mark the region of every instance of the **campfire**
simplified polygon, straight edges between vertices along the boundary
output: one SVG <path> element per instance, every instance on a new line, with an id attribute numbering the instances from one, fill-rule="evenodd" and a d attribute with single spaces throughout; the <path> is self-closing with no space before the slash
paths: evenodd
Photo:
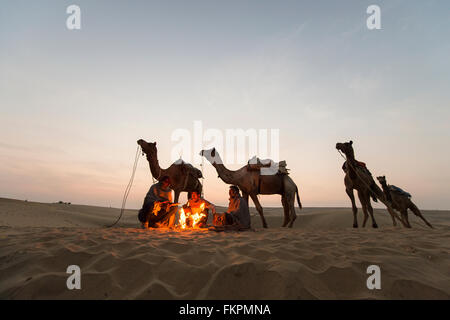
<path id="1" fill-rule="evenodd" d="M 199 208 L 186 208 L 186 210 L 182 207 L 180 208 L 179 213 L 178 225 L 182 230 L 189 229 L 198 229 L 199 227 L 199 223 L 205 216 L 206 218 L 206 214 L 204 211 L 205 207 L 206 206 L 202 203 Z"/>

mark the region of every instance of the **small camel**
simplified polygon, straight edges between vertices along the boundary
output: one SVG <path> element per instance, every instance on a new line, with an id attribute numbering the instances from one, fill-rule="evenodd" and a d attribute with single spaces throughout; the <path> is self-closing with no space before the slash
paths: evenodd
<path id="1" fill-rule="evenodd" d="M 202 185 L 199 180 L 202 176 L 201 171 L 190 164 L 180 160 L 174 163 L 168 169 L 162 169 L 159 165 L 157 154 L 156 142 L 152 143 L 148 143 L 140 138 L 137 142 L 141 147 L 147 158 L 152 176 L 157 180 L 164 176 L 169 176 L 171 181 L 171 186 L 174 191 L 174 202 L 177 203 L 181 192 L 188 192 L 188 197 L 190 192 L 196 191 L 201 193 L 202 189 Z"/>
<path id="2" fill-rule="evenodd" d="M 380 188 L 376 184 L 370 172 L 366 167 L 364 163 L 360 162 L 355 159 L 353 147 L 353 141 L 342 143 L 336 143 L 336 148 L 346 155 L 346 160 L 343 167 L 345 173 L 344 183 L 346 188 L 346 192 L 350 199 L 352 204 L 353 218 L 353 227 L 358 229 L 357 210 L 353 189 L 357 190 L 357 192 L 362 208 L 364 214 L 363 227 L 365 227 L 368 219 L 368 213 L 370 214 L 373 229 L 378 227 L 373 214 L 373 209 L 370 201 L 370 197 L 378 199 L 387 206 L 387 208 L 392 218 L 393 224 L 396 227 L 396 217 L 406 227 L 405 223 L 392 208 L 391 205 Z"/>
<path id="3" fill-rule="evenodd" d="M 215 168 L 219 176 L 225 183 L 230 184 L 237 185 L 243 193 L 243 197 L 248 201 L 249 196 L 253 201 L 261 218 L 263 227 L 267 228 L 268 226 L 263 214 L 263 209 L 258 198 L 258 194 L 280 194 L 282 204 L 284 211 L 284 221 L 282 227 L 287 227 L 292 228 L 294 222 L 296 218 L 295 207 L 295 196 L 297 196 L 297 200 L 300 210 L 302 207 L 297 186 L 291 178 L 285 174 L 281 174 L 261 175 L 259 171 L 250 170 L 245 166 L 235 171 L 229 170 L 224 166 L 219 154 L 215 148 L 207 150 L 201 150 L 200 155 L 205 157 Z"/>
<path id="4" fill-rule="evenodd" d="M 411 228 L 408 218 L 408 214 L 407 210 L 410 209 L 414 214 L 420 218 L 431 228 L 433 228 L 431 224 L 422 216 L 421 212 L 415 204 L 411 200 L 411 195 L 400 188 L 393 185 L 388 185 L 385 176 L 380 176 L 376 178 L 380 183 L 382 187 L 384 193 L 387 199 L 392 202 L 392 208 L 400 212 L 408 228 Z"/>

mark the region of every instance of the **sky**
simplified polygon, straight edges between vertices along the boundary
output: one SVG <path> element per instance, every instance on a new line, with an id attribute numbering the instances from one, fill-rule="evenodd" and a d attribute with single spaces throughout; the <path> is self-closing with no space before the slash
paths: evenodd
<path id="1" fill-rule="evenodd" d="M 224 132 L 228 129 L 279 129 L 279 158 L 287 161 L 291 177 L 298 186 L 303 205 L 307 207 L 351 206 L 343 184 L 342 159 L 335 149 L 335 143 L 353 140 L 357 159 L 366 163 L 374 175 L 386 175 L 388 182 L 410 191 L 416 204 L 422 209 L 450 209 L 450 126 L 450 1 L 371 0 L 321 1 L 210 0 L 174 1 L 39 1 L 3 0 L 0 7 L 0 197 L 46 202 L 64 201 L 81 204 L 120 207 L 123 193 L 130 177 L 138 138 L 157 142 L 160 165 L 167 168 L 172 162 L 173 133 L 181 128 L 193 132 L 194 121 L 201 121 L 204 128 Z M 227 205 L 229 187 L 219 179 L 213 167 L 204 162 L 204 196 L 217 205 Z M 146 157 L 140 157 L 133 186 L 127 204 L 127 208 L 139 208 L 152 181 Z M 81 8 L 81 30 L 68 30 L 66 8 L 74 3 Z M 381 30 L 368 30 L 366 8 L 373 3 L 381 8 Z M 280 196 L 260 196 L 262 206 L 280 206 Z M 224 164 L 233 170 L 243 164 Z"/>

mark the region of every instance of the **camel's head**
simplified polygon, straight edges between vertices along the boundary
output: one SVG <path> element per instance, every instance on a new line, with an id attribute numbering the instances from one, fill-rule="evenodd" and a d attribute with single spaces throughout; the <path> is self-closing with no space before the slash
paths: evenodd
<path id="1" fill-rule="evenodd" d="M 201 150 L 200 153 L 201 156 L 203 156 L 207 157 L 208 155 L 212 157 L 215 157 L 216 151 L 216 149 L 214 148 L 206 150 Z"/>
<path id="2" fill-rule="evenodd" d="M 217 152 L 215 148 L 211 148 L 213 149 L 203 150 L 201 150 L 200 153 L 201 156 L 203 156 L 209 161 L 213 164 L 218 163 L 216 164 L 221 164 L 222 162 L 218 152 Z"/>
<path id="3" fill-rule="evenodd" d="M 146 153 L 148 157 L 156 157 L 157 153 L 156 142 L 146 142 L 145 140 L 141 139 L 137 141 L 138 145 L 140 145 L 144 153 Z"/>
<path id="4" fill-rule="evenodd" d="M 341 143 L 337 143 L 336 145 L 336 149 L 341 151 L 342 152 L 346 155 L 349 156 L 350 154 L 353 158 L 354 155 L 354 151 L 352 146 L 353 142 L 354 141 L 348 141 L 350 142 Z"/>
<path id="5" fill-rule="evenodd" d="M 382 185 L 386 184 L 386 180 L 385 176 L 381 176 L 377 177 L 377 179 L 380 183 Z"/>

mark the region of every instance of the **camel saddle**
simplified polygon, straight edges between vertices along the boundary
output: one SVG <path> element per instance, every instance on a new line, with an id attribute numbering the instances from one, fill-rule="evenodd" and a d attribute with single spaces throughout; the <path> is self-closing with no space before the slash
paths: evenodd
<path id="1" fill-rule="evenodd" d="M 388 187 L 390 192 L 396 193 L 407 197 L 410 198 L 412 197 L 412 195 L 399 187 L 398 187 L 394 185 L 389 185 Z"/>
<path id="2" fill-rule="evenodd" d="M 356 160 L 355 161 L 358 167 L 362 168 L 365 172 L 366 171 L 371 177 L 372 175 L 369 169 L 367 168 L 366 163 Z M 345 172 L 347 172 L 347 161 L 345 161 L 342 166 L 342 170 Z"/>
<path id="3" fill-rule="evenodd" d="M 253 158 L 248 161 L 247 168 L 248 171 L 260 171 L 261 168 L 267 168 L 274 167 L 278 166 L 278 170 L 276 174 L 285 175 L 289 174 L 286 161 L 283 160 L 277 163 L 270 159 L 260 159 L 255 156 Z"/>

